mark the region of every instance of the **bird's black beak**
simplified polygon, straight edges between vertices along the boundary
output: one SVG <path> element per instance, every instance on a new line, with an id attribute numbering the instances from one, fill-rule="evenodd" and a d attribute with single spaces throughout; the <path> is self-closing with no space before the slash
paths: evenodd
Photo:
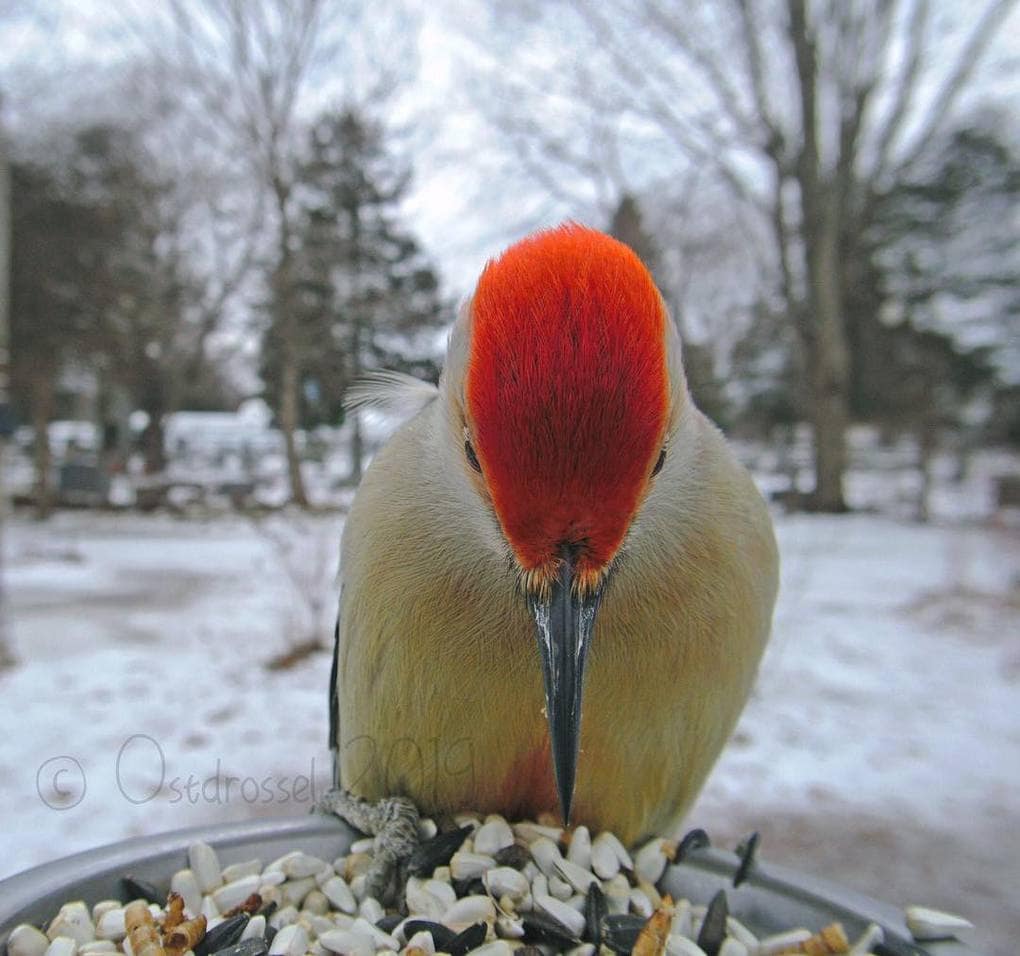
<path id="1" fill-rule="evenodd" d="M 536 621 L 538 642 L 542 660 L 547 712 L 555 776 L 564 824 L 569 823 L 579 747 L 585 665 L 602 590 L 601 586 L 589 596 L 579 596 L 573 588 L 573 561 L 564 559 L 547 597 L 529 597 L 529 605 Z"/>

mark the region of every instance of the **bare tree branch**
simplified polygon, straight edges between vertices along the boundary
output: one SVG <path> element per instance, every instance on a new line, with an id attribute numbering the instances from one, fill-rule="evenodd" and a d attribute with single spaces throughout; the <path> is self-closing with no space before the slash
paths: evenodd
<path id="1" fill-rule="evenodd" d="M 982 55 L 999 27 L 1016 4 L 1018 0 L 992 0 L 985 9 L 963 46 L 952 69 L 948 72 L 928 108 L 926 118 L 898 166 L 901 171 L 911 168 L 921 157 L 937 132 L 943 125 L 981 60 Z"/>
<path id="2" fill-rule="evenodd" d="M 754 194 L 747 179 L 741 175 L 727 157 L 732 144 L 708 120 L 680 112 L 674 107 L 675 91 L 658 85 L 669 83 L 669 69 L 657 68 L 650 56 L 636 55 L 628 42 L 627 48 L 621 47 L 610 24 L 593 5 L 582 5 L 600 48 L 610 55 L 621 79 L 631 88 L 631 94 L 626 104 L 619 104 L 619 108 L 656 125 L 671 139 L 681 152 L 700 165 L 714 168 L 741 200 L 762 209 L 761 199 Z"/>
<path id="3" fill-rule="evenodd" d="M 906 31 L 904 63 L 897 80 L 891 108 L 878 134 L 872 180 L 878 182 L 884 177 L 889 168 L 892 146 L 901 129 L 912 105 L 916 91 L 923 57 L 924 42 L 929 14 L 928 0 L 915 0 Z"/>
<path id="4" fill-rule="evenodd" d="M 753 137 L 757 131 L 756 118 L 748 115 L 743 109 L 740 96 L 730 80 L 727 70 L 719 63 L 718 59 L 696 42 L 682 20 L 673 12 L 653 2 L 645 2 L 643 8 L 644 19 L 651 28 L 657 28 L 674 43 L 675 47 L 691 60 L 702 73 L 710 85 L 718 101 L 736 130 L 747 136 Z"/>
<path id="5" fill-rule="evenodd" d="M 736 0 L 741 26 L 741 37 L 748 66 L 748 74 L 759 120 L 767 134 L 767 140 L 763 147 L 776 162 L 780 164 L 783 142 L 782 131 L 768 101 L 764 76 L 763 53 L 759 38 L 761 32 L 754 6 L 754 0 Z"/>

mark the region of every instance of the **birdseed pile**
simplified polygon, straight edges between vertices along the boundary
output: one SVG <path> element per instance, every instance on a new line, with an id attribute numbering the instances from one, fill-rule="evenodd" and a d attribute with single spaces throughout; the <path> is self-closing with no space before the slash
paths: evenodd
<path id="1" fill-rule="evenodd" d="M 44 930 L 23 923 L 9 935 L 7 956 L 372 956 L 378 952 L 405 956 L 549 956 L 554 953 L 586 956 L 634 953 L 638 956 L 779 956 L 783 954 L 874 956 L 904 953 L 874 924 L 851 943 L 839 923 L 813 929 L 797 928 L 761 939 L 728 912 L 726 891 L 720 890 L 707 904 L 672 898 L 659 889 L 667 867 L 708 842 L 703 831 L 693 831 L 680 842 L 655 838 L 631 854 L 611 832 L 592 836 L 583 825 L 571 830 L 528 822 L 510 824 L 500 816 L 458 816 L 455 828 L 440 833 L 432 820 L 419 821 L 421 844 L 406 864 L 406 886 L 388 906 L 367 894 L 366 875 L 373 858 L 374 839 L 355 841 L 346 855 L 327 861 L 297 850 L 264 865 L 258 859 L 222 867 L 214 849 L 202 842 L 189 847 L 188 866 L 172 874 L 168 896 L 145 882 L 125 876 L 121 900 L 67 902 Z M 971 924 L 945 914 L 913 907 L 907 922 L 917 939 L 943 938 Z M 757 842 L 756 836 L 742 846 L 743 863 L 733 878 L 735 886 L 748 874 Z"/>

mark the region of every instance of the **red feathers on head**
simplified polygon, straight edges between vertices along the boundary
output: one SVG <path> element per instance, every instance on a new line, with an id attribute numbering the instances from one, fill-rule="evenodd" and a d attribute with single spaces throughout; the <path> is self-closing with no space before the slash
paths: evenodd
<path id="1" fill-rule="evenodd" d="M 485 266 L 472 303 L 471 349 L 466 382 L 467 414 L 482 472 L 505 534 L 525 570 L 537 569 L 556 559 L 562 543 L 575 547 L 580 571 L 598 571 L 613 557 L 627 530 L 661 448 L 668 417 L 669 387 L 665 345 L 665 312 L 649 272 L 627 246 L 595 230 L 570 224 L 525 238 Z"/>

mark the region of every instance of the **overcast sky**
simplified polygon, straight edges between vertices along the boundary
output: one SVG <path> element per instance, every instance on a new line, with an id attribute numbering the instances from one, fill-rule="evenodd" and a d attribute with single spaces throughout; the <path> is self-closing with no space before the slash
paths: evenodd
<path id="1" fill-rule="evenodd" d="M 493 146 L 493 135 L 477 117 L 448 109 L 451 102 L 458 102 L 456 61 L 470 52 L 471 22 L 459 8 L 420 4 L 419 73 L 390 112 L 397 121 L 425 117 L 407 146 L 414 165 L 414 184 L 406 205 L 408 223 L 439 263 L 446 285 L 457 297 L 468 293 L 484 262 L 520 234 L 540 222 L 550 224 L 568 212 L 536 190 L 530 195 L 501 195 L 499 182 L 484 183 L 482 155 Z M 101 90 L 137 45 L 124 29 L 124 17 L 143 17 L 159 0 L 120 0 L 116 5 L 88 0 L 39 0 L 35 3 L 0 0 L 0 82 L 7 90 L 6 114 L 8 123 L 24 128 L 33 124 L 39 115 L 79 117 L 89 110 L 109 114 L 110 104 L 92 93 Z"/>
<path id="2" fill-rule="evenodd" d="M 496 41 L 475 0 L 407 1 L 420 21 L 418 75 L 390 114 L 396 120 L 415 118 L 414 133 L 408 145 L 415 171 L 414 187 L 406 207 L 408 223 L 440 265 L 447 288 L 459 297 L 468 293 L 484 262 L 524 231 L 540 224 L 551 225 L 568 215 L 593 220 L 601 214 L 590 205 L 572 208 L 552 200 L 539 187 L 501 179 L 499 151 L 493 132 L 465 105 L 470 99 L 460 63 L 476 63 L 484 57 L 487 44 Z M 126 21 L 150 19 L 165 6 L 158 0 L 0 0 L 0 83 L 9 89 L 7 121 L 16 125 L 33 124 L 35 114 L 79 115 L 90 109 L 109 113 L 110 104 L 95 95 L 137 46 L 125 26 Z M 1020 73 L 1020 8 L 1016 9 L 999 35 L 989 61 L 998 61 L 994 92 L 1003 97 L 1017 92 Z M 972 4 L 942 0 L 934 6 L 940 15 L 949 8 L 970 9 Z M 567 53 L 561 44 L 547 54 L 551 56 Z M 528 56 L 544 55 L 532 48 Z"/>

